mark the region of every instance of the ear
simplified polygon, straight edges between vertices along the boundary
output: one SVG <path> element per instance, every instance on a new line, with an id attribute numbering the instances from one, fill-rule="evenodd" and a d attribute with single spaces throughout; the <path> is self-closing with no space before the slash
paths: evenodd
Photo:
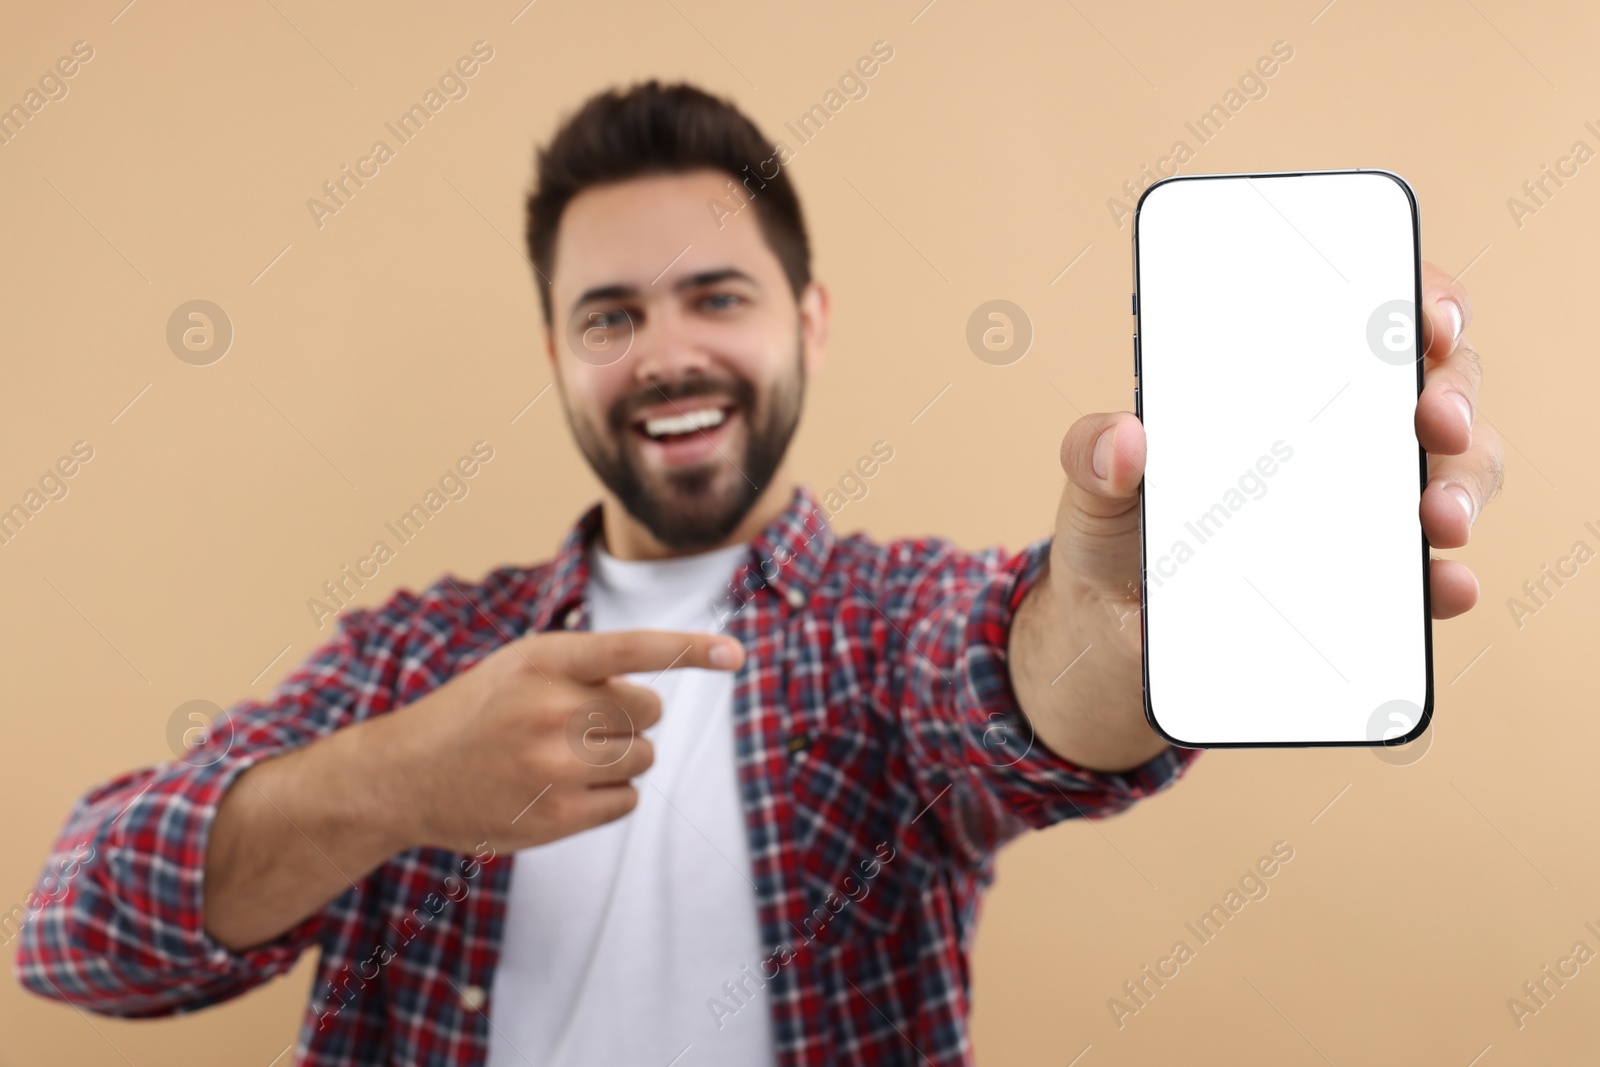
<path id="1" fill-rule="evenodd" d="M 824 365 L 829 334 L 830 316 L 830 300 L 828 290 L 822 282 L 812 279 L 803 290 L 798 303 L 801 321 L 801 333 L 807 376 L 816 375 Z"/>

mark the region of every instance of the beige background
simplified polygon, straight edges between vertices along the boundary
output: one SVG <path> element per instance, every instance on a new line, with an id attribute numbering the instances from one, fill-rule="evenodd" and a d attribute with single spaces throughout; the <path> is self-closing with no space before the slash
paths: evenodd
<path id="1" fill-rule="evenodd" d="M 765 7 L 719 0 L 426 4 L 110 1 L 7 6 L 0 42 L 0 104 L 19 100 L 57 58 L 85 39 L 96 55 L 0 154 L 0 264 L 6 385 L 0 404 L 0 501 L 9 506 L 79 439 L 95 457 L 1 554 L 3 910 L 25 898 L 61 819 L 78 793 L 125 768 L 167 758 L 166 722 L 183 701 L 260 695 L 320 640 L 304 603 L 480 437 L 497 458 L 364 592 L 365 603 L 439 576 L 543 558 L 596 489 L 562 421 L 550 380 L 520 233 L 533 144 L 594 88 L 650 74 L 689 78 L 734 98 L 775 138 L 881 38 L 895 57 L 792 163 L 836 310 L 833 348 L 793 450 L 801 477 L 822 489 L 883 438 L 896 457 L 834 521 L 884 537 L 931 532 L 1014 548 L 1048 530 L 1061 479 L 1055 448 L 1076 413 L 1130 406 L 1129 230 L 1113 223 L 1105 201 L 1160 156 L 1278 40 L 1295 52 L 1185 172 L 1379 166 L 1400 171 L 1419 192 L 1425 256 L 1467 277 L 1487 373 L 1482 412 L 1508 440 L 1506 487 L 1461 552 L 1483 581 L 1479 609 L 1435 628 L 1438 710 L 1427 756 L 1405 767 L 1350 749 L 1207 752 L 1179 787 L 1109 823 L 1060 825 L 1004 852 L 975 955 L 977 1051 L 985 1064 L 1548 1064 L 1592 1059 L 1600 1027 L 1600 964 L 1590 964 L 1519 1031 L 1505 1002 L 1600 923 L 1593 700 L 1600 564 L 1590 563 L 1519 629 L 1506 602 L 1600 523 L 1592 432 L 1597 371 L 1590 322 L 1600 163 L 1589 163 L 1519 228 L 1505 202 L 1600 123 L 1593 6 L 1498 1 L 1123 5 L 904 0 Z M 184 1020 L 132 1023 L 87 1017 L 0 983 L 0 1064 L 269 1065 L 293 1039 L 312 974 L 307 960 L 289 979 Z M 304 204 L 480 38 L 496 50 L 469 89 L 319 231 Z M 1105 1003 L 1281 839 L 1296 851 L 1270 887 L 1119 1031 Z M 962 337 L 971 309 L 994 297 L 1023 305 L 1037 333 L 1027 357 L 1005 368 L 976 360 Z M 163 337 L 172 309 L 196 297 L 222 305 L 237 331 L 226 358 L 203 368 L 178 361 Z"/>

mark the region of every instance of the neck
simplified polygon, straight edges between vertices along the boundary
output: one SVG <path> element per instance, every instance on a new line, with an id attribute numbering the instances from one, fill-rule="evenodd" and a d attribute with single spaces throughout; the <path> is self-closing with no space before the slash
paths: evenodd
<path id="1" fill-rule="evenodd" d="M 607 490 L 602 495 L 603 540 L 606 550 L 615 558 L 627 560 L 664 559 L 711 551 L 752 540 L 785 511 L 793 497 L 795 484 L 787 472 L 787 464 L 782 464 L 734 531 L 719 542 L 690 549 L 682 549 L 664 545 Z"/>

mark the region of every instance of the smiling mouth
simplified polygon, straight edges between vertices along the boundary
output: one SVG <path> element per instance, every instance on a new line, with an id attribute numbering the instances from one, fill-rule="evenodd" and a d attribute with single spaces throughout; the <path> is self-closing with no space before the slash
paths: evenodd
<path id="1" fill-rule="evenodd" d="M 651 407 L 629 422 L 630 432 L 639 443 L 651 466 L 682 468 L 716 461 L 723 454 L 724 440 L 738 422 L 739 408 L 737 403 L 725 398 L 698 397 Z"/>
<path id="2" fill-rule="evenodd" d="M 693 405 L 687 403 L 635 420 L 631 425 L 634 431 L 648 440 L 663 443 L 672 443 L 703 434 L 721 427 L 729 420 L 735 409 L 731 403 Z"/>

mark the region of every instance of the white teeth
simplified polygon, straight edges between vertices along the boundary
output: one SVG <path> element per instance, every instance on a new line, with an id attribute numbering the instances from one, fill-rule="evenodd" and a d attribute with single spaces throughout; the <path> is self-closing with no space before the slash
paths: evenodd
<path id="1" fill-rule="evenodd" d="M 725 412 L 720 408 L 713 407 L 647 420 L 644 425 L 647 434 L 653 438 L 659 438 L 666 435 L 683 434 L 720 425 L 725 421 Z"/>

